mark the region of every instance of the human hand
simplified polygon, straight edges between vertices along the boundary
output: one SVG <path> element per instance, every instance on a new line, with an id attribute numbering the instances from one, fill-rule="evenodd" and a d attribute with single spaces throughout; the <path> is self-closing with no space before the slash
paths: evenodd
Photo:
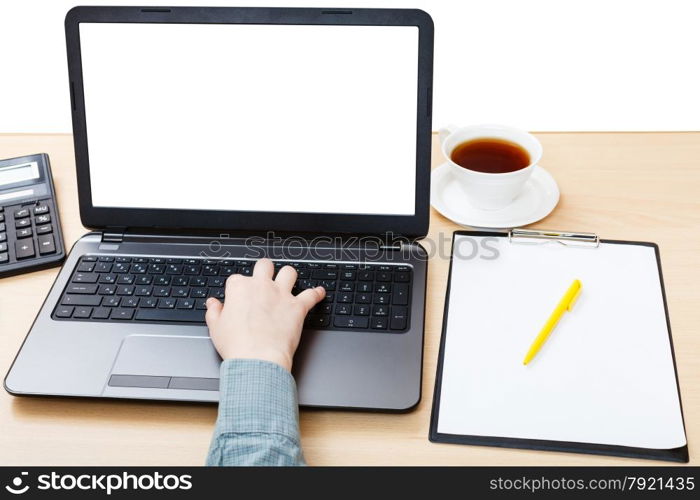
<path id="1" fill-rule="evenodd" d="M 310 309 L 325 297 L 325 290 L 321 287 L 308 289 L 295 296 L 291 292 L 297 277 L 297 272 L 292 266 L 286 266 L 280 269 L 275 280 L 271 280 L 275 269 L 270 259 L 260 259 L 255 265 L 252 277 L 235 274 L 226 279 L 225 304 L 214 298 L 208 298 L 207 303 L 206 322 L 215 348 L 223 359 L 239 358 L 264 360 L 274 362 L 291 371 L 293 356 L 298 346 L 304 319 Z"/>

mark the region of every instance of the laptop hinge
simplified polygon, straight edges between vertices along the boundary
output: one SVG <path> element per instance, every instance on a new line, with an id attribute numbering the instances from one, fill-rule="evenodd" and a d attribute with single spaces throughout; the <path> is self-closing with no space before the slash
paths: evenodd
<path id="1" fill-rule="evenodd" d="M 124 237 L 125 229 L 121 228 L 106 228 L 102 233 L 102 242 L 118 243 L 122 243 Z"/>

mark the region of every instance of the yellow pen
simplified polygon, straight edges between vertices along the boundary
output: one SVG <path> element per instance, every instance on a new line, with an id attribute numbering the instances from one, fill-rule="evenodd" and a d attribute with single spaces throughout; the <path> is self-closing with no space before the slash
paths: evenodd
<path id="1" fill-rule="evenodd" d="M 575 279 L 564 295 L 531 345 L 522 363 L 526 365 L 534 358 L 544 344 L 555 327 L 565 312 L 571 310 L 581 291 L 582 284 L 579 279 Z"/>

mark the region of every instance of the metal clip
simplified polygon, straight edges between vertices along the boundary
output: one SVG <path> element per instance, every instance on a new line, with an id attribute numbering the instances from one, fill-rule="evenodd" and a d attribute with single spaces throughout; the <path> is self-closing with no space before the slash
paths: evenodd
<path id="1" fill-rule="evenodd" d="M 513 229 L 508 233 L 509 242 L 514 243 L 526 243 L 541 244 L 550 241 L 556 242 L 565 246 L 589 247 L 594 248 L 599 246 L 600 240 L 597 234 L 591 233 L 579 233 L 563 231 L 543 230 Z"/>

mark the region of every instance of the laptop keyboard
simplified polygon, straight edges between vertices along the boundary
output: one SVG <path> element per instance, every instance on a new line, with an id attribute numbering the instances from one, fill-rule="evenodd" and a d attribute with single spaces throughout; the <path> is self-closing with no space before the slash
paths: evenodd
<path id="1" fill-rule="evenodd" d="M 227 277 L 233 274 L 251 275 L 255 260 L 209 259 L 195 259 L 130 256 L 103 256 L 85 255 L 80 258 L 62 295 L 52 314 L 54 320 L 178 323 L 204 323 L 205 303 L 208 296 L 225 300 L 224 290 Z M 394 333 L 405 332 L 409 326 L 410 299 L 412 276 L 412 267 L 401 265 L 274 261 L 275 272 L 285 265 L 290 265 L 297 269 L 298 277 L 293 293 L 317 286 L 323 286 L 327 293 L 325 300 L 312 309 L 305 321 L 306 327 L 336 330 L 359 330 Z"/>

